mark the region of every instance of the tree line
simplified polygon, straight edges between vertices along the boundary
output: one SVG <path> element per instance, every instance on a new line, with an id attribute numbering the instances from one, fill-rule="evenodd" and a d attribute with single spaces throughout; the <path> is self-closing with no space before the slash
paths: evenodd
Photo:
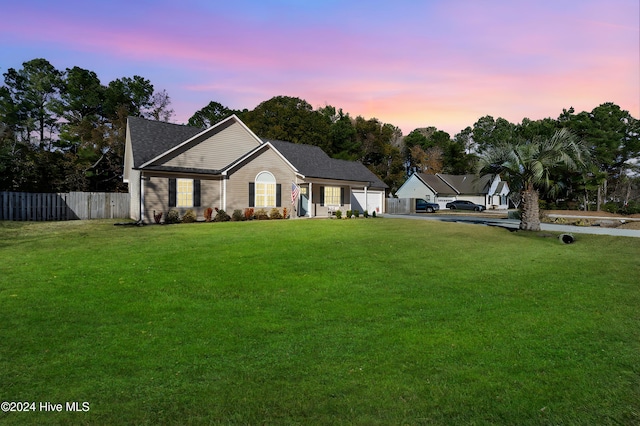
<path id="1" fill-rule="evenodd" d="M 558 117 L 538 120 L 523 119 L 520 124 L 487 115 L 453 136 L 433 126 L 415 129 L 405 136 L 397 126 L 373 118 L 353 117 L 342 109 L 329 105 L 315 108 L 302 98 L 277 96 L 259 104 L 254 110 L 234 110 L 214 101 L 194 113 L 187 124 L 205 128 L 235 113 L 253 132 L 262 137 L 319 146 L 332 157 L 362 162 L 388 184 L 393 194 L 412 172 L 463 174 L 477 172 L 480 158 L 494 147 L 510 143 L 527 144 L 541 138 L 549 138 L 560 129 L 571 131 L 588 149 L 591 159 L 580 171 L 550 170 L 549 187 L 540 194 L 542 202 L 554 205 L 560 202 L 569 207 L 600 205 L 610 200 L 626 204 L 638 196 L 638 164 L 633 161 L 640 156 L 640 128 L 638 120 L 613 103 L 603 103 L 589 112 L 577 112 L 572 108 L 564 109 Z M 0 190 L 42 192 L 87 191 L 127 191 L 122 177 L 126 124 L 127 116 L 137 116 L 169 122 L 174 115 L 169 95 L 163 90 L 158 92 L 149 80 L 139 76 L 122 77 L 103 85 L 95 72 L 78 67 L 57 70 L 44 58 L 24 62 L 19 69 L 10 68 L 3 74 L 4 82 L 0 89 Z"/>

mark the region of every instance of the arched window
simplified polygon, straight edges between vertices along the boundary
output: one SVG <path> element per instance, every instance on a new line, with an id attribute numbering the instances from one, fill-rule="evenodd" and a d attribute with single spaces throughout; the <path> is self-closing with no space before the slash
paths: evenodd
<path id="1" fill-rule="evenodd" d="M 276 206 L 276 178 L 269 172 L 263 171 L 258 174 L 255 179 L 255 207 L 272 207 Z"/>

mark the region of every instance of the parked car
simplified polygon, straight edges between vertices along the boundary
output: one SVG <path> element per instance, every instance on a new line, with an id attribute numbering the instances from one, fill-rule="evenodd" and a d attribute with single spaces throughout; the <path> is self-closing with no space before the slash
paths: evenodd
<path id="1" fill-rule="evenodd" d="M 466 210 L 481 211 L 485 210 L 485 207 L 481 205 L 473 203 L 473 202 L 465 200 L 456 200 L 446 204 L 446 208 L 448 208 L 451 210 L 457 210 L 455 209 Z"/>
<path id="2" fill-rule="evenodd" d="M 439 205 L 436 203 L 432 203 L 427 201 L 423 199 L 416 199 L 415 204 L 416 202 L 416 212 L 421 212 L 434 213 L 434 212 L 439 210 Z"/>

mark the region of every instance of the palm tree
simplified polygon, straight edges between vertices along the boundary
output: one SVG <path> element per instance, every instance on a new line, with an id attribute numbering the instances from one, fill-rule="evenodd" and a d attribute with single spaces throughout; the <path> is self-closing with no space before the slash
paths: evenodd
<path id="1" fill-rule="evenodd" d="M 501 174 L 509 183 L 512 189 L 520 191 L 522 200 L 521 222 L 519 228 L 523 230 L 540 231 L 540 222 L 538 201 L 540 189 L 552 189 L 553 182 L 550 177 L 553 172 L 560 168 L 567 171 L 579 171 L 587 165 L 590 156 L 586 146 L 578 140 L 575 135 L 566 129 L 560 129 L 548 138 L 529 141 L 516 140 L 489 147 L 479 156 L 478 168 L 480 173 L 488 173 Z"/>

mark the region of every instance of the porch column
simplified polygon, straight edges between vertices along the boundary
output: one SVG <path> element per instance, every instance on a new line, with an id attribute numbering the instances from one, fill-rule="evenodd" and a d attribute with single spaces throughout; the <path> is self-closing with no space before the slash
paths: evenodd
<path id="1" fill-rule="evenodd" d="M 365 204 L 364 208 L 366 212 L 367 210 L 368 212 L 368 189 L 369 185 L 367 184 L 368 185 L 364 186 Z"/>
<path id="2" fill-rule="evenodd" d="M 140 175 L 140 222 L 143 223 L 144 221 L 144 213 L 145 215 L 144 206 L 144 182 L 145 178 L 143 173 L 141 170 Z"/>
<path id="3" fill-rule="evenodd" d="M 310 218 L 314 217 L 314 210 L 313 212 L 314 207 L 312 194 L 313 194 L 312 188 L 312 184 L 313 183 L 309 182 L 309 192 L 308 197 L 309 203 L 308 214 Z"/>

